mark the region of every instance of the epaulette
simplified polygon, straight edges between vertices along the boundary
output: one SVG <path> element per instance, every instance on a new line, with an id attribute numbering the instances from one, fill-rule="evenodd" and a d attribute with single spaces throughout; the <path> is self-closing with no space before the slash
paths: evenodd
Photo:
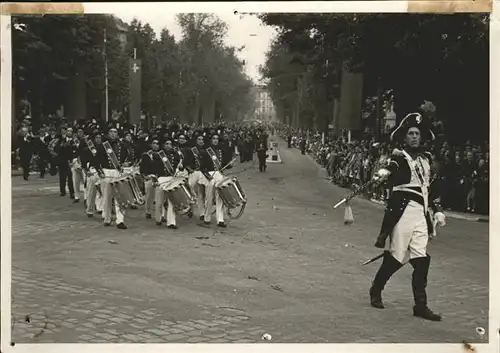
<path id="1" fill-rule="evenodd" d="M 422 154 L 425 156 L 430 160 L 428 161 L 432 161 L 432 153 L 431 153 L 427 151 L 426 151 Z"/>
<path id="2" fill-rule="evenodd" d="M 401 156 L 405 156 L 404 155 L 403 151 L 396 148 L 392 151 L 391 157 Z"/>

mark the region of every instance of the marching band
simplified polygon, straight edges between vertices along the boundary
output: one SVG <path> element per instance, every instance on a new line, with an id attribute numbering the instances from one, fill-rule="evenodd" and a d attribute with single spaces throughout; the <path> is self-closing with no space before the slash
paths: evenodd
<path id="1" fill-rule="evenodd" d="M 126 220 L 127 210 L 144 207 L 145 219 L 154 218 L 158 226 L 165 224 L 170 229 L 177 229 L 177 217 L 185 215 L 192 219 L 195 209 L 199 218 L 206 225 L 210 225 L 214 212 L 218 227 L 226 228 L 226 215 L 233 219 L 240 218 L 248 200 L 236 177 L 225 176 L 224 171 L 233 167 L 234 163 L 231 152 L 219 143 L 220 131 L 216 131 L 209 137 L 210 141 L 206 147 L 204 135 L 197 136 L 194 145 L 189 144 L 185 133 L 181 132 L 175 136 L 167 134 L 162 138 L 158 135 L 146 136 L 147 150 L 139 154 L 134 144 L 132 132 L 125 131 L 120 139 L 117 126 L 111 126 L 105 139 L 99 130 L 94 130 L 92 134 L 84 135 L 84 129 L 78 127 L 75 136 L 72 128 L 65 130 L 65 136 L 55 144 L 54 151 L 61 161 L 68 160 L 68 166 L 63 171 L 61 179 L 61 195 L 64 195 L 66 179 L 73 179 L 68 181 L 68 187 L 75 204 L 80 201 L 82 184 L 85 210 L 87 217 L 101 216 L 104 226 L 111 226 L 114 213 L 116 228 L 127 229 Z M 236 216 L 232 216 L 230 211 L 240 206 L 240 213 Z"/>

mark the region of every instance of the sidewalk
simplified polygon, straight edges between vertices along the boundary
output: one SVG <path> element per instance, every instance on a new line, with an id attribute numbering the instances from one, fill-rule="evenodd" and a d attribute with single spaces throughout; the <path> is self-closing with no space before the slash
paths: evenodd
<path id="1" fill-rule="evenodd" d="M 489 216 L 462 212 L 448 211 L 444 211 L 444 214 L 448 217 L 454 219 L 465 220 L 469 221 L 489 223 Z M 307 156 L 321 171 L 325 172 L 324 177 L 327 178 L 325 168 L 318 164 L 311 155 L 306 153 Z M 365 199 L 370 201 L 375 204 L 385 206 L 385 203 L 381 201 L 372 199 L 368 197 L 362 197 Z M 334 185 L 340 188 L 340 186 Z"/>

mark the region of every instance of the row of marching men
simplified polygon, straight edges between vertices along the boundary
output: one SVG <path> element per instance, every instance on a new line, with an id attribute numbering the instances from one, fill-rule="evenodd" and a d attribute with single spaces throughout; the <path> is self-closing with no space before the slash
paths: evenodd
<path id="1" fill-rule="evenodd" d="M 187 143 L 187 137 L 180 133 L 176 140 L 167 138 L 161 139 L 155 136 L 149 139 L 149 149 L 137 158 L 124 142 L 119 139 L 117 129 L 111 128 L 105 141 L 100 133 L 85 139 L 86 148 L 81 149 L 77 158 L 81 161 L 82 171 L 86 177 L 85 202 L 87 216 L 92 217 L 97 213 L 102 214 L 105 227 L 111 225 L 113 210 L 116 216 L 116 226 L 120 229 L 127 229 L 125 223 L 126 209 L 135 208 L 144 205 L 145 218 L 150 219 L 154 217 L 158 226 L 166 222 L 168 228 L 177 229 L 176 215 L 186 215 L 192 219 L 196 207 L 199 219 L 210 226 L 214 212 L 218 227 L 226 228 L 225 214 L 235 219 L 242 215 L 246 202 L 246 197 L 237 179 L 223 176 L 224 170 L 232 168 L 234 161 L 231 154 L 219 141 L 219 136 L 213 133 L 207 145 L 203 136 L 198 136 L 193 146 Z M 229 211 L 239 206 L 241 207 L 239 215 L 234 218 Z"/>

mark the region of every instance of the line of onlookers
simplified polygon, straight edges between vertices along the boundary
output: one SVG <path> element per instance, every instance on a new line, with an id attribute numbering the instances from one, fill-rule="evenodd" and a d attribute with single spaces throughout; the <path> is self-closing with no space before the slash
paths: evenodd
<path id="1" fill-rule="evenodd" d="M 435 167 L 442 186 L 441 201 L 445 209 L 460 212 L 468 212 L 486 215 L 489 214 L 489 147 L 487 143 L 479 144 L 470 143 L 451 145 L 447 140 L 440 140 L 427 147 L 433 155 Z M 326 169 L 331 182 L 342 187 L 352 187 L 353 184 L 362 185 L 371 179 L 374 172 L 387 164 L 394 146 L 385 142 L 377 143 L 374 139 L 368 140 L 353 140 L 349 142 L 344 138 L 329 141 L 318 133 L 305 133 L 284 127 L 277 130 L 281 136 L 288 141 L 289 147 L 296 147 L 309 154 L 322 166 Z M 382 185 L 366 190 L 365 196 L 379 201 L 387 201 L 391 191 L 390 185 Z"/>

